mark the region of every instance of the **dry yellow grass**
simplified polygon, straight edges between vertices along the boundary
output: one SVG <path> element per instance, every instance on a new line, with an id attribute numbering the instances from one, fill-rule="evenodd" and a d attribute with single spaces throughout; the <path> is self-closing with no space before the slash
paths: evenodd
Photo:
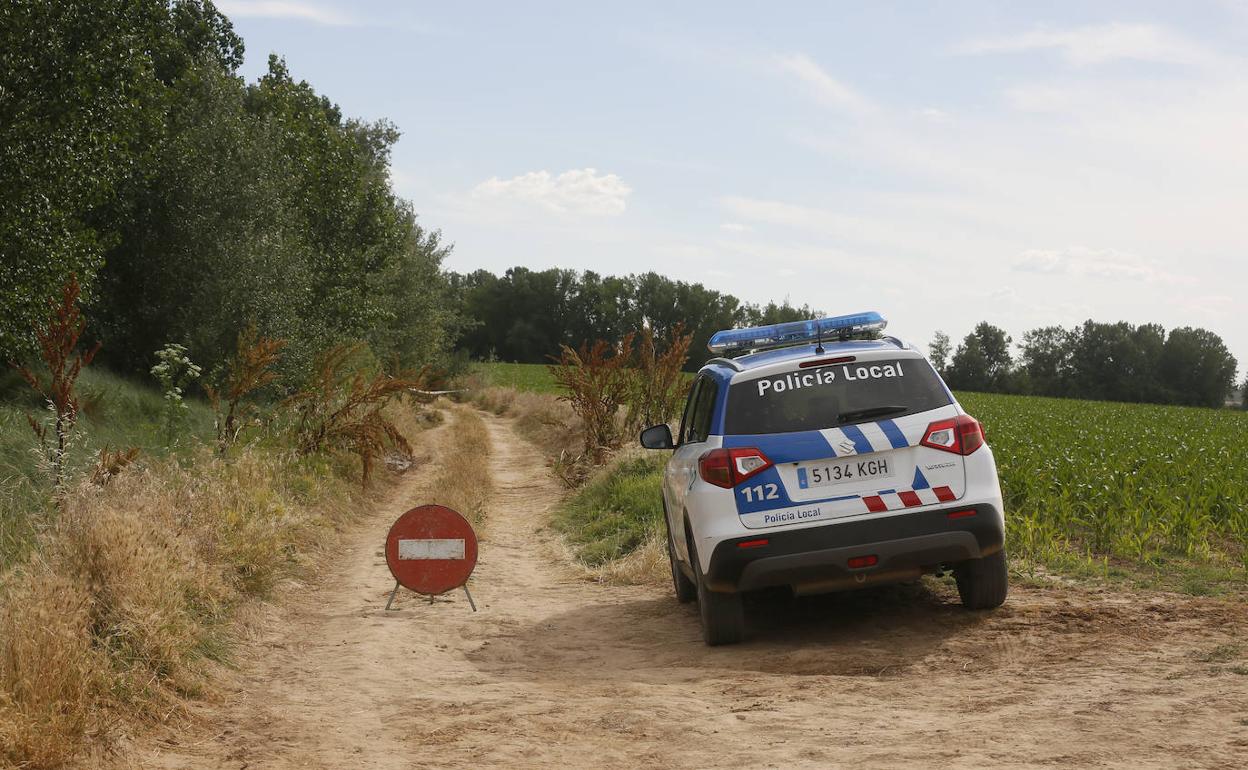
<path id="1" fill-rule="evenodd" d="M 478 414 L 465 405 L 453 409 L 453 420 L 436 475 L 430 487 L 431 501 L 455 509 L 475 524 L 482 520 L 492 488 L 492 478 L 489 467 L 490 441 L 487 429 Z"/>
<path id="2" fill-rule="evenodd" d="M 473 391 L 471 401 L 481 408 L 496 415 L 516 418 L 516 429 L 550 458 L 580 454 L 583 448 L 583 425 L 568 403 L 551 394 L 524 392 L 502 387 L 488 387 Z"/>
<path id="3" fill-rule="evenodd" d="M 614 585 L 665 585 L 671 580 L 670 571 L 665 542 L 658 538 L 648 538 L 643 544 L 622 558 L 610 561 L 595 567 L 582 566 L 587 576 L 594 581 Z"/>
<path id="4" fill-rule="evenodd" d="M 32 557 L 0 580 L 0 763 L 36 768 L 55 767 L 73 756 L 87 734 L 104 741 L 136 719 L 154 721 L 176 712 L 183 696 L 202 691 L 209 662 L 226 656 L 230 609 L 269 592 L 277 582 L 300 573 L 354 511 L 363 509 L 384 484 L 365 494 L 358 489 L 358 460 L 320 456 L 299 459 L 290 453 L 247 446 L 227 460 L 205 448 L 189 462 L 165 461 L 128 471 L 104 489 L 86 484 L 68 496 L 62 516 L 42 535 Z M 411 419 L 405 427 L 415 430 L 423 420 Z"/>

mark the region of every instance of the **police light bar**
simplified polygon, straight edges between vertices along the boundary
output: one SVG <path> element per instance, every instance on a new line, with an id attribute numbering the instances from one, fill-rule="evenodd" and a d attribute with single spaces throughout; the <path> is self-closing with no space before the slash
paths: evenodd
<path id="1" fill-rule="evenodd" d="M 875 311 L 855 314 L 783 323 L 752 328 L 724 330 L 714 333 L 708 343 L 708 349 L 714 353 L 724 353 L 735 350 L 771 348 L 817 341 L 824 339 L 835 340 L 848 338 L 856 334 L 884 329 L 888 322 Z"/>

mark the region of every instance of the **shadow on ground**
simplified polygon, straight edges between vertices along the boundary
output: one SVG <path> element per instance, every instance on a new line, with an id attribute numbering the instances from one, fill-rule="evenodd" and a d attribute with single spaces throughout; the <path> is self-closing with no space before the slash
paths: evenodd
<path id="1" fill-rule="evenodd" d="M 529 625 L 506 623 L 489 641 L 467 655 L 480 669 L 505 676 L 643 680 L 648 677 L 706 677 L 708 667 L 744 672 L 822 675 L 886 676 L 910 669 L 944 648 L 950 639 L 966 635 L 992 615 L 967 611 L 939 588 L 922 583 L 795 599 L 782 592 L 756 594 L 746 602 L 750 631 L 744 644 L 710 649 L 702 644 L 695 604 L 680 605 L 671 597 L 592 603 Z"/>

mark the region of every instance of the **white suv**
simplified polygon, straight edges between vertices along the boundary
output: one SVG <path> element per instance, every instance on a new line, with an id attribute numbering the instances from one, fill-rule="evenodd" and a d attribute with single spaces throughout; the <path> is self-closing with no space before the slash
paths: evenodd
<path id="1" fill-rule="evenodd" d="M 738 642 L 744 634 L 743 591 L 786 585 L 798 594 L 844 590 L 917 579 L 921 574 L 953 570 L 963 605 L 974 610 L 1001 606 L 1008 591 L 1002 498 L 994 459 L 979 422 L 966 414 L 922 353 L 894 338 L 850 339 L 882 328 L 885 322 L 875 313 L 866 314 L 718 333 L 711 339 L 711 350 L 779 348 L 712 360 L 702 368 L 692 386 L 676 442 L 665 424 L 643 430 L 640 443 L 650 449 L 675 449 L 667 465 L 662 488 L 673 581 L 679 601 L 698 599 L 704 637 L 710 645 Z"/>

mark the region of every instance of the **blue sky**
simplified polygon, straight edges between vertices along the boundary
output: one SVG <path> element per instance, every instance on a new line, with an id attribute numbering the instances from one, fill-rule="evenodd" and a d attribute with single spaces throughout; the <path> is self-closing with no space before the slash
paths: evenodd
<path id="1" fill-rule="evenodd" d="M 1016 336 L 1036 326 L 1095 320 L 1206 326 L 1222 335 L 1244 368 L 1248 357 L 1248 2 L 902 3 L 451 3 L 221 0 L 248 48 L 243 75 L 254 80 L 272 51 L 353 117 L 390 119 L 404 132 L 393 157 L 395 187 L 456 247 L 447 267 L 458 270 L 561 266 L 616 274 L 652 270 L 762 302 L 787 298 L 835 313 L 877 309 L 890 319 L 890 331 L 924 344 L 938 328 L 960 339 L 978 320 L 990 320 Z"/>

